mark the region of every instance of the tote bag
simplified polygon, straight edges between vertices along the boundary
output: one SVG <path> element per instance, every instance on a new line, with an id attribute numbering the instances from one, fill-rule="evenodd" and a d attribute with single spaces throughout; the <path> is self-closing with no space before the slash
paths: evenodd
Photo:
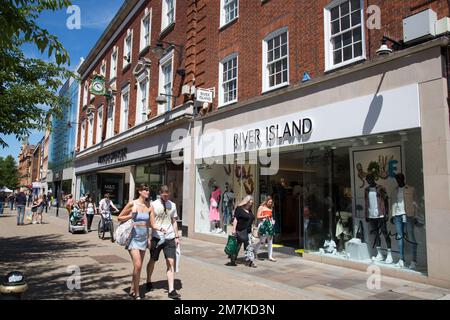
<path id="1" fill-rule="evenodd" d="M 134 227 L 132 218 L 129 220 L 119 225 L 120 226 L 116 229 L 115 234 L 116 243 L 122 246 L 126 246 L 128 243 L 131 236 L 131 233 Z"/>

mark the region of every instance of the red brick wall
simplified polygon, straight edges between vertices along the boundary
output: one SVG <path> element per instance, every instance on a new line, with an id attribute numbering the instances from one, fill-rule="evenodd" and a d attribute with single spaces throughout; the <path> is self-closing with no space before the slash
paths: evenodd
<path id="1" fill-rule="evenodd" d="M 137 82 L 132 72 L 141 57 L 149 58 L 152 62 L 150 70 L 150 93 L 148 101 L 151 112 L 151 117 L 157 116 L 157 105 L 155 100 L 158 95 L 159 85 L 159 60 L 151 50 L 147 50 L 139 57 L 141 20 L 145 14 L 145 7 L 152 11 L 151 26 L 151 46 L 155 46 L 158 39 L 178 44 L 185 45 L 187 22 L 186 15 L 188 2 L 183 0 L 176 0 L 176 9 L 175 26 L 161 34 L 161 16 L 162 4 L 161 0 L 148 0 L 130 21 L 117 38 L 100 58 L 97 64 L 90 67 L 88 79 L 82 79 L 81 85 L 79 126 L 77 144 L 80 145 L 81 135 L 81 122 L 87 117 L 82 105 L 83 101 L 84 87 L 84 83 L 86 80 L 90 82 L 94 71 L 99 73 L 103 60 L 106 60 L 106 80 L 108 85 L 110 77 L 111 56 L 114 46 L 118 46 L 118 59 L 116 87 L 117 87 L 115 110 L 115 117 L 114 126 L 115 134 L 119 134 L 120 128 L 121 90 L 124 83 L 130 81 L 129 116 L 128 125 L 134 127 L 136 116 Z M 180 68 L 184 68 L 184 58 L 181 65 L 178 65 L 179 59 L 179 53 L 175 49 L 173 63 L 174 68 L 173 81 L 173 94 L 177 96 L 177 105 L 182 104 L 181 92 L 181 88 L 184 81 L 175 71 Z M 133 29 L 132 58 L 132 63 L 124 71 L 123 66 L 125 61 L 123 57 L 124 40 L 127 34 L 128 29 Z M 106 123 L 106 109 L 105 107 L 107 102 L 105 97 L 96 96 L 95 100 L 91 104 L 97 108 L 103 103 L 104 121 L 103 127 L 104 129 L 103 136 L 105 135 Z M 94 114 L 94 144 L 99 143 L 96 141 L 98 124 L 97 123 L 97 113 Z M 88 131 L 86 126 L 86 137 L 83 143 L 87 146 Z"/>
<path id="2" fill-rule="evenodd" d="M 185 80 L 176 74 L 178 58 L 176 53 L 174 60 L 174 94 L 179 96 L 177 104 L 182 104 L 181 87 L 183 83 L 195 83 L 196 87 L 207 88 L 215 87 L 218 92 L 218 80 L 219 62 L 233 52 L 239 53 L 238 80 L 238 100 L 243 101 L 262 94 L 262 41 L 269 33 L 287 25 L 289 34 L 289 80 L 291 85 L 300 82 L 306 70 L 313 78 L 323 76 L 325 68 L 324 35 L 324 8 L 331 0 L 267 0 L 263 2 L 259 0 L 239 0 L 239 19 L 220 29 L 220 0 L 176 0 L 176 23 L 174 29 L 162 37 L 163 40 L 185 45 L 183 64 L 187 70 Z M 140 22 L 146 6 L 152 9 L 152 33 L 151 44 L 154 45 L 160 36 L 161 22 L 161 0 L 149 0 L 123 32 L 116 43 L 119 48 L 119 57 L 115 122 L 115 130 L 119 132 L 120 110 L 120 87 L 128 78 L 131 82 L 130 113 L 130 124 L 134 124 L 137 91 L 135 85 L 135 80 L 131 72 L 137 62 L 140 36 Z M 381 10 L 381 30 L 365 30 L 366 52 L 368 59 L 374 58 L 383 34 L 401 41 L 403 32 L 402 22 L 403 18 L 414 13 L 430 8 L 437 12 L 439 19 L 450 14 L 447 0 L 364 0 L 364 11 L 371 5 L 378 5 Z M 152 60 L 149 103 L 154 117 L 158 113 L 155 99 L 158 94 L 159 68 L 158 60 L 151 51 L 144 55 Z M 123 60 L 123 42 L 126 32 L 129 27 L 134 28 L 133 47 L 133 64 L 126 72 L 121 72 Z M 111 47 L 97 65 L 91 69 L 99 72 L 102 59 L 107 60 L 107 78 L 109 78 Z M 97 107 L 105 98 L 97 98 L 93 104 Z M 217 94 L 212 108 L 217 108 L 218 99 Z M 366 21 L 370 14 L 365 13 Z"/>

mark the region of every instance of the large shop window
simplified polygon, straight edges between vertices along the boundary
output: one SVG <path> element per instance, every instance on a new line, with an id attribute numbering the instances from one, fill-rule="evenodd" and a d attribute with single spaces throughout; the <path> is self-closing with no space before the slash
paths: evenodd
<path id="1" fill-rule="evenodd" d="M 205 160 L 196 167 L 195 232 L 225 236 L 230 233 L 231 216 L 236 204 L 247 194 L 253 195 L 255 200 L 254 212 L 269 194 L 274 200 L 273 216 L 276 222 L 274 242 L 295 249 L 303 249 L 309 254 L 353 261 L 369 265 L 374 263 L 380 266 L 394 268 L 407 272 L 425 274 L 427 270 L 426 224 L 425 213 L 423 170 L 420 128 L 385 134 L 285 147 L 280 149 L 279 168 L 275 174 L 268 176 L 262 174 L 262 166 L 254 164 L 224 164 Z M 371 174 L 375 184 L 369 185 Z M 225 196 L 226 189 L 234 194 Z M 234 202 L 223 201 L 234 198 Z"/>
<path id="2" fill-rule="evenodd" d="M 412 130 L 383 135 L 351 139 L 326 143 L 305 145 L 303 152 L 298 154 L 303 171 L 299 180 L 298 195 L 300 205 L 301 243 L 309 253 L 356 261 L 369 264 L 374 263 L 383 266 L 401 269 L 405 271 L 427 273 L 424 190 L 420 130 Z"/>
<path id="3" fill-rule="evenodd" d="M 232 230 L 232 218 L 235 207 L 246 195 L 252 195 L 255 200 L 255 205 L 252 212 L 256 214 L 257 205 L 258 201 L 256 197 L 257 184 L 257 166 L 246 161 L 245 164 L 207 164 L 214 161 L 205 160 L 203 164 L 197 165 L 196 170 L 196 204 L 195 231 L 199 233 L 211 234 L 225 237 Z"/>

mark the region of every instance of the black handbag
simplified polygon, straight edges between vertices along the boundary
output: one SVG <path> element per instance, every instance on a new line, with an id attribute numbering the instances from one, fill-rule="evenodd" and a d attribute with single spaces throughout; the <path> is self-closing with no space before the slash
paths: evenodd
<path id="1" fill-rule="evenodd" d="M 362 220 L 360 220 L 357 232 L 356 233 L 356 238 L 360 239 L 363 243 L 365 242 L 364 235 L 364 230 Z"/>
<path id="2" fill-rule="evenodd" d="M 245 230 L 237 231 L 236 229 L 236 236 L 238 240 L 238 241 L 242 242 L 246 242 L 249 241 L 248 234 L 248 233 L 247 229 L 243 229 Z"/>

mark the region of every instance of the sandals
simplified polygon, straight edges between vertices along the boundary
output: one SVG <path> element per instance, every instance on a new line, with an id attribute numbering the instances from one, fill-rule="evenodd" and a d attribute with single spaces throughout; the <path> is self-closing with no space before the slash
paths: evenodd
<path id="1" fill-rule="evenodd" d="M 129 296 L 135 300 L 141 300 L 141 297 L 134 292 L 130 292 L 129 295 Z"/>

